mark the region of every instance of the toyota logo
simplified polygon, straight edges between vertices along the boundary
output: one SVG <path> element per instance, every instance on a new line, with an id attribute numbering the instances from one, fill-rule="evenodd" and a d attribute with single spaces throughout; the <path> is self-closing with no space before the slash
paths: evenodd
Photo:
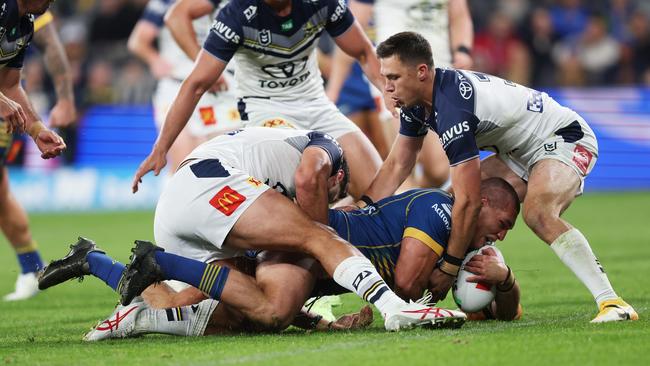
<path id="1" fill-rule="evenodd" d="M 471 98 L 473 91 L 472 85 L 465 81 L 462 81 L 459 85 L 459 90 L 462 97 L 467 100 Z"/>

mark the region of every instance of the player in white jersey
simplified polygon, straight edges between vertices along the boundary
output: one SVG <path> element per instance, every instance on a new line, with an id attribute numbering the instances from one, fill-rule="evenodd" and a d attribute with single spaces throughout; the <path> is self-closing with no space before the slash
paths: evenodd
<path id="1" fill-rule="evenodd" d="M 350 193 L 357 198 L 363 192 L 380 164 L 380 157 L 366 137 L 325 96 L 316 58 L 316 43 L 321 33 L 326 30 L 344 51 L 361 60 L 365 71 L 376 86 L 381 86 L 377 60 L 372 46 L 342 0 L 296 1 L 246 0 L 229 3 L 221 9 L 199 56 L 193 72 L 189 76 L 170 111 L 168 122 L 174 127 L 164 128 L 154 150 L 136 174 L 136 181 L 149 170 L 159 171 L 164 164 L 161 158 L 185 121 L 188 107 L 221 73 L 231 59 L 236 62 L 240 115 L 245 126 L 283 126 L 312 129 L 325 132 L 336 138 L 350 157 L 351 180 Z M 182 0 L 170 12 L 170 18 L 178 18 L 174 11 L 184 3 L 201 8 L 207 1 Z M 173 32 L 179 42 L 196 42 L 183 37 L 184 32 Z"/>
<path id="2" fill-rule="evenodd" d="M 180 88 L 181 83 L 190 73 L 194 63 L 177 45 L 164 23 L 164 15 L 175 0 L 150 0 L 129 38 L 128 44 L 129 50 L 150 66 L 150 70 L 158 82 L 153 99 L 155 123 L 160 131 L 167 112 Z M 223 78 L 202 96 L 190 118 L 188 124 L 179 135 L 169 152 L 172 167 L 176 167 L 191 150 L 212 136 L 241 127 L 234 90 L 234 79 L 231 70 L 223 73 Z M 211 20 L 209 16 L 203 16 L 192 23 L 197 41 L 203 41 L 207 36 Z M 158 50 L 154 45 L 158 39 Z"/>
<path id="3" fill-rule="evenodd" d="M 594 133 L 577 113 L 560 105 L 546 94 L 490 75 L 461 70 L 433 68 L 433 58 L 427 41 L 417 33 L 403 32 L 392 36 L 377 47 L 382 73 L 386 79 L 386 92 L 401 108 L 400 134 L 390 154 L 368 191 L 367 201 L 384 197 L 392 193 L 411 170 L 428 129 L 436 131 L 452 166 L 451 175 L 455 201 L 452 212 L 453 227 L 447 251 L 440 266 L 432 275 L 434 296 L 439 298 L 446 294 L 465 254 L 469 238 L 473 235 L 480 203 L 479 190 L 481 178 L 502 177 L 514 186 L 523 204 L 523 218 L 527 225 L 545 242 L 576 275 L 591 292 L 600 310 L 593 322 L 601 322 L 638 319 L 637 313 L 615 293 L 602 267 L 594 255 L 586 238 L 560 216 L 582 190 L 584 180 L 596 163 L 598 148 Z M 490 150 L 497 154 L 479 163 L 479 150 Z"/>
<path id="4" fill-rule="evenodd" d="M 436 57 L 436 66 L 468 69 L 472 67 L 471 49 L 473 42 L 473 25 L 466 0 L 351 0 L 351 5 L 357 12 L 354 16 L 373 24 L 377 41 L 386 40 L 392 34 L 403 31 L 413 31 L 422 34 L 429 42 Z M 418 177 L 418 185 L 425 187 L 440 186 L 448 180 L 449 172 L 447 161 L 434 132 L 430 132 L 422 149 L 419 158 L 422 175 Z M 334 58 L 332 75 L 328 85 L 328 95 L 335 100 L 350 69 L 351 60 L 338 52 Z"/>

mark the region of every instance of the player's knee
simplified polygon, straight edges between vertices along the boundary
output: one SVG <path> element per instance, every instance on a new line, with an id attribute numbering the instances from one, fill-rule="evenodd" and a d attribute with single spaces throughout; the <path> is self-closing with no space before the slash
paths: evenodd
<path id="1" fill-rule="evenodd" d="M 528 227 L 532 229 L 535 233 L 543 232 L 545 228 L 549 226 L 552 222 L 558 219 L 558 216 L 551 210 L 547 208 L 542 205 L 532 204 L 525 202 L 523 208 L 523 213 L 522 211 L 523 218 Z"/>

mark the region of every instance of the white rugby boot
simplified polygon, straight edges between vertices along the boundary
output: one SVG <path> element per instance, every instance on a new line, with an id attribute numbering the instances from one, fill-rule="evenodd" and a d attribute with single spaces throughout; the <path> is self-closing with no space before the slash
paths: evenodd
<path id="1" fill-rule="evenodd" d="M 5 301 L 13 301 L 24 300 L 32 297 L 38 294 L 39 290 L 38 287 L 38 283 L 37 274 L 34 272 L 27 272 L 29 273 L 20 274 L 17 279 L 15 285 L 15 291 L 11 293 L 4 296 L 3 299 Z"/>
<path id="2" fill-rule="evenodd" d="M 630 320 L 638 320 L 638 315 L 632 307 L 620 298 L 604 301 L 599 304 L 599 313 L 590 323 L 599 323 Z"/>
<path id="3" fill-rule="evenodd" d="M 126 306 L 118 304 L 112 314 L 106 319 L 100 322 L 83 337 L 83 341 L 99 341 L 109 339 L 134 337 L 140 334 L 137 331 L 136 324 L 138 319 L 138 315 L 143 311 L 149 308 L 145 302 L 137 298 L 132 303 Z"/>
<path id="4" fill-rule="evenodd" d="M 394 313 L 386 314 L 385 319 L 385 329 L 389 331 L 398 331 L 404 329 L 409 329 L 414 327 L 435 328 L 459 328 L 464 324 L 467 318 L 466 314 L 460 311 L 428 306 L 415 302 L 410 302 Z"/>

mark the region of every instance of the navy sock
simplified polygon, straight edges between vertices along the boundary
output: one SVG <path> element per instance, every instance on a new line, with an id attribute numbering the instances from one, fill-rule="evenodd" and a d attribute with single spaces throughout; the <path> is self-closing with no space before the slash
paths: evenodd
<path id="1" fill-rule="evenodd" d="M 106 254 L 99 252 L 90 252 L 86 257 L 87 262 L 89 263 L 90 271 L 93 275 L 102 280 L 115 291 L 117 291 L 117 287 L 126 265 L 114 260 Z"/>
<path id="2" fill-rule="evenodd" d="M 18 261 L 21 267 L 23 274 L 33 272 L 37 272 L 44 267 L 42 260 L 38 251 L 34 250 L 28 252 L 17 254 Z"/>
<path id="3" fill-rule="evenodd" d="M 203 262 L 160 251 L 156 251 L 156 260 L 161 267 L 165 275 L 166 279 L 172 279 L 182 281 L 195 287 L 207 294 L 212 298 L 219 300 L 229 274 L 229 268 L 215 265 L 211 265 Z"/>

